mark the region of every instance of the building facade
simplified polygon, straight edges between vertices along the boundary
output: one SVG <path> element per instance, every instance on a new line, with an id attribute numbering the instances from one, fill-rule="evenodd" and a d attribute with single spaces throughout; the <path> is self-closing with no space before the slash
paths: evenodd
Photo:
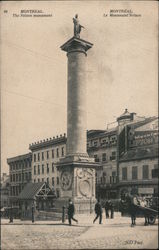
<path id="1" fill-rule="evenodd" d="M 118 188 L 120 194 L 130 192 L 135 192 L 142 196 L 142 195 L 147 196 L 158 193 L 158 176 L 159 178 L 158 172 L 159 168 L 158 161 L 158 130 L 155 124 L 157 123 L 156 118 L 148 123 L 141 125 L 141 127 L 139 123 L 133 125 L 126 128 L 127 132 L 127 150 L 121 153 L 119 160 L 119 179 Z"/>
<path id="2" fill-rule="evenodd" d="M 60 195 L 59 177 L 60 178 L 56 165 L 62 157 L 64 157 L 66 153 L 66 135 L 64 134 L 65 135 L 60 135 L 60 137 L 57 136 L 55 139 L 55 137 L 48 139 L 35 143 L 29 145 L 29 149 L 31 150 L 32 154 L 32 182 L 36 183 L 39 182 L 47 182 L 47 184 L 54 189 L 56 196 L 59 197 Z"/>
<path id="3" fill-rule="evenodd" d="M 9 206 L 9 188 L 10 184 L 9 175 L 8 175 L 5 173 L 3 173 L 1 178 L 0 187 L 1 198 L 0 200 L 1 204 L 0 202 L 0 208 L 7 207 Z"/>
<path id="4" fill-rule="evenodd" d="M 16 157 L 6 159 L 9 166 L 10 185 L 10 189 L 9 194 L 10 205 L 16 206 L 17 204 L 18 206 L 18 197 L 24 187 L 27 183 L 32 181 L 32 164 L 31 166 L 32 159 L 32 155 L 31 153 L 27 153 L 29 154 L 20 155 Z"/>

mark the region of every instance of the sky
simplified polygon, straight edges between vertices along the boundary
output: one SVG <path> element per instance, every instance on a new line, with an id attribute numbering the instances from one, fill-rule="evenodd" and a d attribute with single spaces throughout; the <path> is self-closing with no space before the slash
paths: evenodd
<path id="1" fill-rule="evenodd" d="M 42 1 L 38 2 L 30 1 L 1 2 L 1 5 L 1 90 L 1 172 L 8 172 L 6 159 L 12 157 L 29 152 L 29 144 L 39 140 L 49 138 L 66 132 L 67 120 L 67 57 L 65 52 L 61 50 L 60 46 L 73 36 L 73 25 L 72 18 L 78 13 L 80 22 L 85 28 L 81 33 L 81 38 L 95 44 L 88 52 L 86 69 L 87 73 L 87 129 L 106 129 L 107 125 L 112 122 L 123 113 L 126 107 L 130 112 L 135 112 L 140 116 L 153 116 L 158 114 L 157 105 L 158 82 L 157 75 L 158 66 L 157 49 L 157 22 L 157 2 L 151 1 L 67 1 Z M 52 17 L 13 17 L 13 14 L 20 14 L 20 10 L 29 10 L 31 9 L 41 10 L 46 14 L 52 14 Z M 141 17 L 109 17 L 110 10 L 120 10 L 131 9 L 135 15 L 140 13 Z M 109 15 L 105 18 L 103 14 Z"/>

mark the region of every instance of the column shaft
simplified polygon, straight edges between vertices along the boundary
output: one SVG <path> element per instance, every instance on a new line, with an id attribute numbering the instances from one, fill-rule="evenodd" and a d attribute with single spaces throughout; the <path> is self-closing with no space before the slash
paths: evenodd
<path id="1" fill-rule="evenodd" d="M 86 154 L 86 88 L 85 69 L 86 53 L 81 50 L 79 48 L 72 52 L 68 52 L 68 70 L 67 103 L 67 155 L 78 154 Z"/>

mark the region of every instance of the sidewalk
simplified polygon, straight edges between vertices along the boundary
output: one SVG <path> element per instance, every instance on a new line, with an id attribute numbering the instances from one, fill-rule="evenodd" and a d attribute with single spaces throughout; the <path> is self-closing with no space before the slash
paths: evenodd
<path id="1" fill-rule="evenodd" d="M 65 220 L 65 223 L 62 223 L 62 219 L 58 221 L 50 220 L 38 220 L 33 223 L 32 222 L 31 220 L 26 220 L 14 219 L 12 224 L 9 221 L 9 219 L 3 219 L 2 217 L 1 221 L 1 225 L 66 225 L 68 224 L 68 220 Z M 75 219 L 76 217 L 79 223 L 77 224 L 79 225 L 92 225 L 93 219 L 95 218 L 95 214 L 93 213 L 91 214 L 79 214 L 75 215 Z M 114 218 L 120 218 L 121 216 L 121 214 L 119 212 L 115 212 L 114 214 Z M 103 221 L 105 221 L 105 217 L 105 213 L 103 213 Z M 112 223 L 114 219 L 107 219 L 106 221 L 112 221 Z M 96 224 L 98 224 L 98 221 L 96 221 Z"/>

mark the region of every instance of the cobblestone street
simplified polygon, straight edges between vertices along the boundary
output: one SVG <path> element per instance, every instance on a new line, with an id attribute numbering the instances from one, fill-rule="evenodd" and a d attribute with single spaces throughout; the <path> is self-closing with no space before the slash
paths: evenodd
<path id="1" fill-rule="evenodd" d="M 59 222 L 43 221 L 38 221 L 33 224 L 29 221 L 22 222 L 19 220 L 14 220 L 14 224 L 9 224 L 7 220 L 2 220 L 1 236 L 2 238 L 2 249 L 87 249 L 109 249 L 113 248 L 128 249 L 141 249 L 146 248 L 153 249 L 157 249 L 158 244 L 157 240 L 158 230 L 157 232 L 158 226 L 156 221 L 155 225 L 144 227 L 144 218 L 137 218 L 137 225 L 134 229 L 130 227 L 130 218 L 117 216 L 112 220 L 110 219 L 106 220 L 103 217 L 103 224 L 99 225 L 97 220 L 95 224 L 92 223 L 94 215 L 83 216 L 76 216 L 80 222 L 77 224 L 74 223 L 70 228 L 67 223 L 63 224 Z"/>

